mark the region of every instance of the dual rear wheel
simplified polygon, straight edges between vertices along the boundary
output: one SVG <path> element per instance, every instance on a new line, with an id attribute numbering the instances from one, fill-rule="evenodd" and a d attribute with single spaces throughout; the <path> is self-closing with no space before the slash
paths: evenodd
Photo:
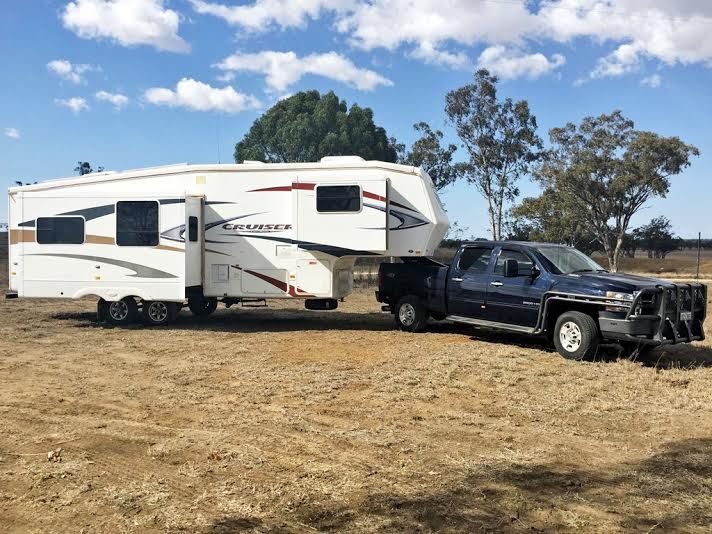
<path id="1" fill-rule="evenodd" d="M 117 326 L 126 326 L 135 322 L 139 316 L 139 305 L 134 297 L 129 296 L 117 301 L 108 302 L 103 299 L 99 300 L 97 308 L 99 319 Z M 176 319 L 181 307 L 179 303 L 163 301 L 142 301 L 140 314 L 144 323 L 150 326 L 160 326 L 170 324 Z M 202 312 L 195 315 L 204 315 L 212 312 L 215 308 L 210 305 L 202 307 Z"/>

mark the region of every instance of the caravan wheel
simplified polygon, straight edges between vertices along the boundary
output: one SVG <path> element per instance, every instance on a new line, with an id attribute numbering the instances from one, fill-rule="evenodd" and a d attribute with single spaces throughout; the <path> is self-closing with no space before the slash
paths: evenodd
<path id="1" fill-rule="evenodd" d="M 206 316 L 212 314 L 216 310 L 218 303 L 216 298 L 193 297 L 188 299 L 188 306 L 192 313 L 197 316 Z"/>
<path id="2" fill-rule="evenodd" d="M 137 314 L 137 304 L 133 297 L 126 297 L 118 301 L 109 302 L 102 300 L 99 305 L 102 307 L 101 314 L 106 321 L 117 326 L 124 326 L 132 323 L 135 321 Z"/>
<path id="3" fill-rule="evenodd" d="M 143 303 L 143 316 L 145 324 L 152 326 L 159 326 L 168 324 L 172 322 L 176 319 L 179 310 L 176 304 L 177 303 L 160 301 L 147 301 Z"/>

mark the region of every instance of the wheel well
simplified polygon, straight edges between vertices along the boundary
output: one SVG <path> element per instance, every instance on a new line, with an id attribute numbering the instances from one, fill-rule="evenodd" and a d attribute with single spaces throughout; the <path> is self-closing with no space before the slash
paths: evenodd
<path id="1" fill-rule="evenodd" d="M 586 314 L 592 317 L 598 325 L 598 317 L 599 307 L 590 303 L 562 300 L 557 300 L 549 303 L 546 315 L 544 327 L 548 335 L 552 335 L 555 324 L 559 316 L 565 312 L 574 311 L 578 311 Z"/>

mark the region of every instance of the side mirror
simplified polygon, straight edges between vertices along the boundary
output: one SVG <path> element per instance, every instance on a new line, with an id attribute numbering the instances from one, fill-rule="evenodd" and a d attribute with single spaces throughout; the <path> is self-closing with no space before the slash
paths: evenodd
<path id="1" fill-rule="evenodd" d="M 518 274 L 518 264 L 517 260 L 513 259 L 506 259 L 504 263 L 504 277 L 516 277 Z"/>
<path id="2" fill-rule="evenodd" d="M 532 280 L 533 280 L 540 276 L 541 272 L 536 265 L 532 265 L 531 272 L 531 276 Z"/>

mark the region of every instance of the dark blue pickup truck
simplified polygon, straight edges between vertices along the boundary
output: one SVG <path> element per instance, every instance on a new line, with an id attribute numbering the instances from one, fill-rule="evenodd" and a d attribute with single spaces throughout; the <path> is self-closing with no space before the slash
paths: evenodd
<path id="1" fill-rule="evenodd" d="M 482 327 L 551 337 L 561 356 L 577 360 L 593 356 L 602 341 L 613 342 L 634 351 L 653 346 L 680 343 L 704 339 L 703 325 L 706 313 L 707 289 L 703 284 L 676 284 L 651 278 L 608 272 L 589 257 L 574 248 L 553 244 L 505 241 L 499 242 L 477 241 L 463 244 L 449 266 L 424 258 L 413 258 L 400 263 L 383 263 L 379 270 L 379 285 L 376 295 L 384 310 L 392 312 L 400 329 L 414 332 L 424 330 L 429 317 Z"/>

